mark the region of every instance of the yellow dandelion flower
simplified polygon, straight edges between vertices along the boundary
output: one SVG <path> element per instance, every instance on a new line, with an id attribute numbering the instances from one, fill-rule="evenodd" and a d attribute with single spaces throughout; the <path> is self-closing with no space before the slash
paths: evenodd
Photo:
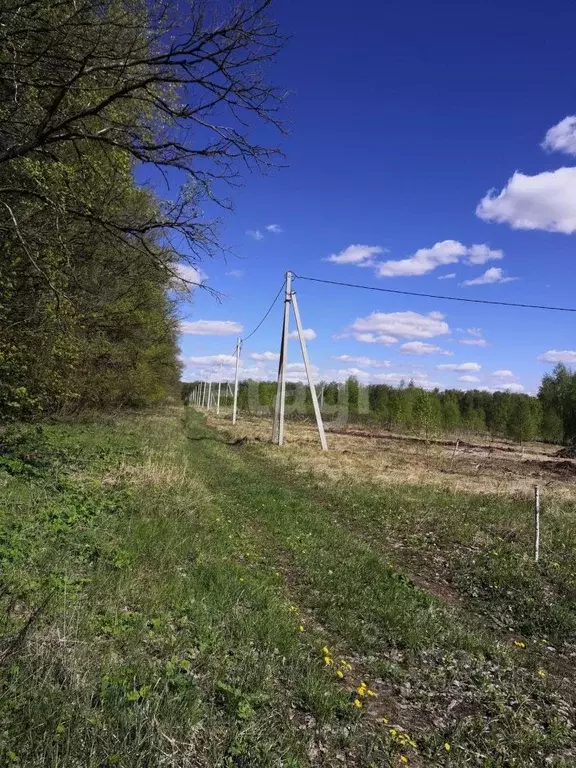
<path id="1" fill-rule="evenodd" d="M 514 643 L 515 646 L 519 648 L 525 648 L 525 643 L 522 641 L 515 640 Z"/>
<path id="2" fill-rule="evenodd" d="M 330 665 L 333 663 L 333 659 L 329 656 L 328 655 L 324 656 L 324 661 L 326 665 Z"/>
<path id="3" fill-rule="evenodd" d="M 543 678 L 544 678 L 548 675 L 547 674 L 544 670 L 540 669 L 539 671 L 538 669 L 538 675 Z"/>
<path id="4" fill-rule="evenodd" d="M 382 721 L 384 724 L 388 724 L 389 721 L 388 718 L 384 717 L 383 716 Z"/>
<path id="5" fill-rule="evenodd" d="M 446 743 L 445 741 L 444 746 L 445 751 L 450 752 L 451 748 L 451 746 L 447 741 Z"/>
<path id="6" fill-rule="evenodd" d="M 298 628 L 300 632 L 303 632 L 304 631 L 304 627 L 301 623 Z"/>
<path id="7" fill-rule="evenodd" d="M 240 577 L 239 581 L 242 582 L 244 582 L 244 578 L 242 577 Z"/>
<path id="8" fill-rule="evenodd" d="M 393 728 L 389 730 L 390 735 L 393 737 L 395 737 L 397 735 L 397 731 Z"/>
<path id="9" fill-rule="evenodd" d="M 362 684 L 356 688 L 356 692 L 361 696 L 364 696 L 366 692 L 366 687 Z"/>
<path id="10" fill-rule="evenodd" d="M 367 689 L 366 692 L 369 697 L 377 697 L 377 694 L 373 691 L 371 689 Z"/>
<path id="11" fill-rule="evenodd" d="M 327 654 L 328 656 L 330 652 L 327 646 L 325 646 L 321 649 L 321 653 L 326 656 Z"/>
<path id="12" fill-rule="evenodd" d="M 401 755 L 400 757 L 400 761 L 402 764 L 406 764 L 409 762 L 407 757 L 405 755 Z"/>
<path id="13" fill-rule="evenodd" d="M 341 670 L 337 670 L 336 673 L 337 677 L 342 678 L 345 676 Z"/>
<path id="14" fill-rule="evenodd" d="M 357 698 L 355 698 L 353 703 L 356 708 L 361 708 L 362 706 L 362 705 L 361 701 Z"/>

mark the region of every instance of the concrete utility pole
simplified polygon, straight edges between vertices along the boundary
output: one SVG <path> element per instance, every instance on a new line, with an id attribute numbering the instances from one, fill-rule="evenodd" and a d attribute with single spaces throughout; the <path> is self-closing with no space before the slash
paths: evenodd
<path id="1" fill-rule="evenodd" d="M 221 383 L 222 385 L 222 364 L 221 362 L 220 367 L 218 385 L 217 394 L 216 415 L 219 415 L 220 409 Z"/>
<path id="2" fill-rule="evenodd" d="M 313 405 L 320 442 L 323 450 L 328 450 L 322 418 L 315 386 L 313 382 L 308 353 L 300 316 L 296 294 L 292 292 L 292 303 L 302 354 Z"/>
<path id="3" fill-rule="evenodd" d="M 232 420 L 232 424 L 235 425 L 237 418 L 237 409 L 238 391 L 239 369 L 241 346 L 241 339 L 239 336 L 237 340 L 236 351 L 235 374 L 234 390 L 233 403 Z"/>
<path id="4" fill-rule="evenodd" d="M 277 443 L 279 446 L 283 445 L 284 437 L 285 403 L 285 396 L 286 370 L 288 346 L 289 318 L 289 311 L 291 300 L 291 295 L 292 273 L 288 271 L 285 276 L 285 291 L 283 321 L 280 350 L 277 383 L 276 404 L 274 417 L 273 434 L 273 442 Z"/>

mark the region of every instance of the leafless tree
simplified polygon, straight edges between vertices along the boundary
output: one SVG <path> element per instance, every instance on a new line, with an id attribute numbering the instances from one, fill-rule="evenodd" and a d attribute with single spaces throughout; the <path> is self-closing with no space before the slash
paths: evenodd
<path id="1" fill-rule="evenodd" d="M 161 243 L 176 255 L 196 262 L 201 251 L 212 253 L 218 244 L 213 224 L 201 211 L 207 199 L 227 208 L 231 204 L 225 187 L 239 183 L 242 168 L 265 170 L 276 164 L 281 156 L 278 147 L 263 145 L 253 138 L 263 124 L 283 131 L 279 113 L 285 95 L 267 81 L 267 65 L 276 57 L 284 41 L 269 14 L 271 0 L 241 2 L 190 0 L 179 5 L 169 0 L 3 0 L 0 9 L 0 203 L 0 227 L 18 226 L 13 205 L 22 201 L 52 211 L 55 226 L 63 216 L 88 223 L 126 242 L 137 251 Z M 163 176 L 169 191 L 159 204 L 151 187 L 148 193 L 150 204 L 136 205 L 133 215 L 114 205 L 114 189 L 106 191 L 106 201 L 78 196 L 65 175 L 57 190 L 35 176 L 35 167 L 56 167 L 70 157 L 88 164 L 95 174 L 99 168 L 129 158 L 132 166 L 155 168 L 155 187 Z"/>

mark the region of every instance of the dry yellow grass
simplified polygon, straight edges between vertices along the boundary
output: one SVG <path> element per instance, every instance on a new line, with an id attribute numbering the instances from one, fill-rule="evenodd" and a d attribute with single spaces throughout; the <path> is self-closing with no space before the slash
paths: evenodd
<path id="1" fill-rule="evenodd" d="M 427 441 L 380 430 L 371 437 L 368 430 L 349 428 L 365 435 L 328 432 L 329 451 L 325 453 L 320 450 L 315 426 L 309 423 L 289 422 L 286 427 L 284 448 L 280 449 L 268 443 L 271 437 L 271 419 L 240 415 L 237 425 L 232 427 L 228 413 L 217 416 L 210 412 L 209 422 L 220 429 L 226 429 L 236 438 L 244 437 L 262 442 L 261 449 L 273 459 L 300 472 L 311 472 L 331 482 L 342 477 L 349 482 L 375 483 L 380 485 L 395 484 L 431 485 L 457 491 L 480 493 L 527 494 L 537 483 L 559 498 L 576 499 L 576 462 L 560 462 L 555 455 L 557 447 L 531 443 L 522 448 L 502 442 L 485 443 L 467 438 L 456 448 L 449 440 Z"/>

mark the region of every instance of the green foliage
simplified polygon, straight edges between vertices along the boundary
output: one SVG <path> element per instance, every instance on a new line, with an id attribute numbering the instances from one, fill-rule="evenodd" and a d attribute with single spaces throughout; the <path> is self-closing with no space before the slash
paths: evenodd
<path id="1" fill-rule="evenodd" d="M 558 364 L 551 375 L 544 376 L 538 393 L 538 397 L 542 405 L 543 416 L 546 432 L 550 434 L 552 439 L 556 440 L 560 434 L 567 441 L 576 441 L 576 371 L 572 371 L 562 364 Z"/>
<path id="2" fill-rule="evenodd" d="M 333 417 L 341 421 L 383 427 L 391 430 L 420 433 L 427 438 L 443 432 L 449 434 L 469 433 L 483 435 L 489 432 L 493 438 L 507 439 L 522 443 L 536 439 L 554 442 L 576 438 L 576 406 L 576 374 L 559 365 L 553 375 L 544 377 L 538 397 L 508 392 L 437 390 L 429 391 L 415 386 L 413 382 L 397 387 L 382 384 L 365 386 L 352 376 L 345 384 L 321 382 L 317 385 L 317 393 L 323 405 L 324 418 L 328 421 Z M 239 383 L 239 409 L 255 414 L 269 414 L 273 411 L 276 393 L 276 383 L 246 380 Z M 313 418 L 312 402 L 307 384 L 287 382 L 287 418 Z M 201 382 L 190 382 L 182 385 L 181 393 L 184 400 Z M 229 404 L 230 399 L 223 395 L 222 404 Z"/>

